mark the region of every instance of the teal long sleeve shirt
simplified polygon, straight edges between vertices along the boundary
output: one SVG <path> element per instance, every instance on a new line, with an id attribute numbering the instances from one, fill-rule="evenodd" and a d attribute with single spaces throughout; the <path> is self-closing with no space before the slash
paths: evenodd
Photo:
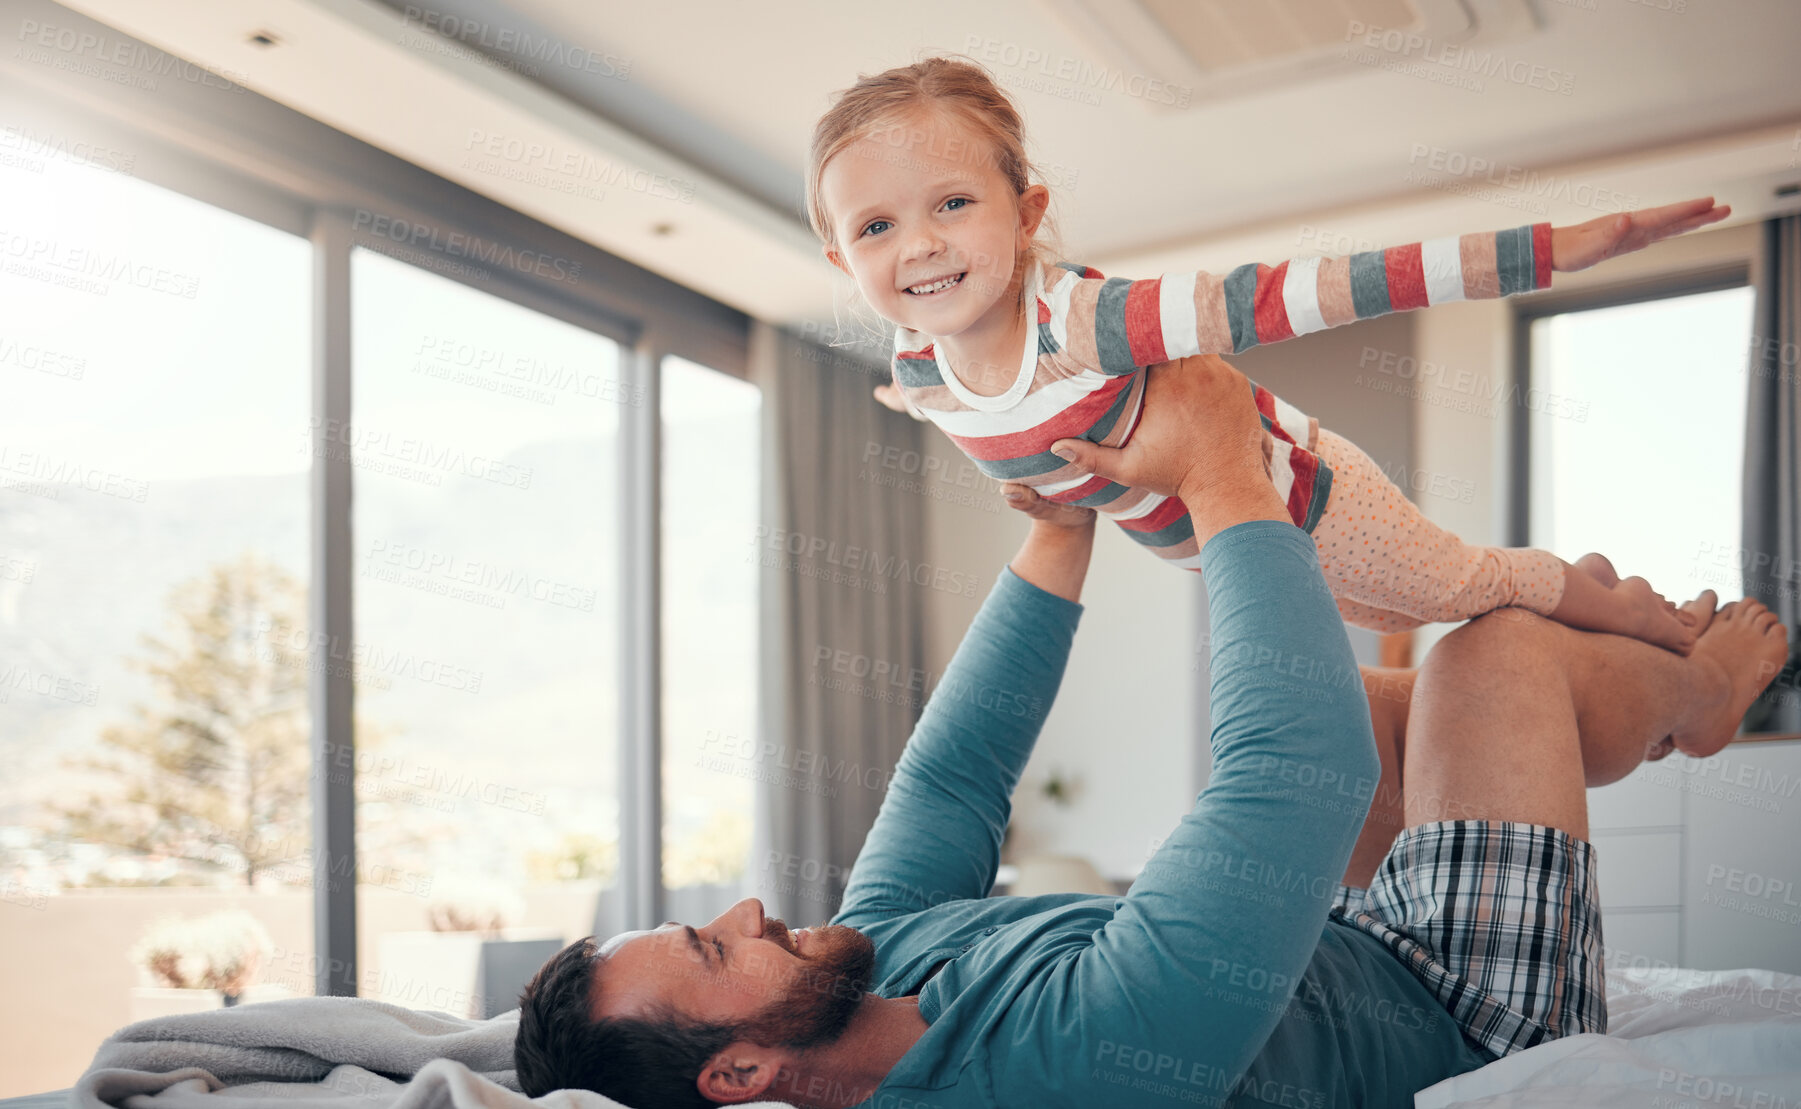
<path id="1" fill-rule="evenodd" d="M 1250 521 L 1218 533 L 1201 552 L 1210 605 L 1212 768 L 1209 783 L 1124 896 L 990 897 L 1011 799 L 1063 674 L 1081 608 L 1004 571 L 976 618 L 910 737 L 833 921 L 868 933 L 878 952 L 872 992 L 887 998 L 916 994 L 927 1030 L 864 1104 L 879 1109 L 959 1109 L 978 1106 L 1083 1107 L 1270 1105 L 1299 1107 L 1411 1105 L 1414 1091 L 1486 1061 L 1422 984 L 1373 937 L 1327 916 L 1331 900 L 1367 813 L 1380 769 L 1357 665 L 1308 536 L 1286 522 Z M 1136 687 L 1130 659 L 1089 678 L 1124 696 L 1158 695 Z"/>

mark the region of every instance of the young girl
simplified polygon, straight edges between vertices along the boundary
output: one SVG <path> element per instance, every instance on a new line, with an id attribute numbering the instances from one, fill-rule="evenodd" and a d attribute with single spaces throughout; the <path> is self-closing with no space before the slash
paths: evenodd
<path id="1" fill-rule="evenodd" d="M 1147 366 L 1197 354 L 1231 352 L 1394 311 L 1545 288 L 1553 269 L 1576 270 L 1728 215 L 1708 199 L 1555 229 L 1545 224 L 1333 258 L 1237 267 L 1224 277 L 1194 272 L 1140 281 L 1107 278 L 1085 266 L 1055 263 L 1035 237 L 1051 197 L 1046 186 L 1031 184 L 1020 116 L 982 68 L 959 60 L 934 58 L 860 79 L 818 122 L 811 145 L 808 215 L 831 263 L 854 279 L 863 298 L 897 329 L 893 385 L 877 388 L 878 399 L 935 423 L 992 478 L 1028 485 L 1047 500 L 1095 508 L 1156 554 L 1183 568 L 1199 569 L 1199 551 L 1181 501 L 1096 478 L 1050 452 L 1056 440 L 1081 438 L 1113 448 L 1127 443 L 1138 420 Z M 1266 466 L 1295 523 L 1315 538 L 1324 574 L 1346 621 L 1384 633 L 1518 605 L 1573 627 L 1633 636 L 1686 654 L 1695 640 L 1689 626 L 1641 578 L 1608 584 L 1542 550 L 1470 546 L 1425 519 L 1364 452 L 1260 387 L 1251 387 L 1263 422 Z"/>

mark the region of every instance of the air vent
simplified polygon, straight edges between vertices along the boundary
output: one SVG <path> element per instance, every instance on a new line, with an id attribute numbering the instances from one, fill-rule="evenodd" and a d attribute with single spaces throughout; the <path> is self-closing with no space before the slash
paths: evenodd
<path id="1" fill-rule="evenodd" d="M 1529 0 L 1042 0 L 1077 40 L 1089 48 L 1095 67 L 1074 66 L 1078 81 L 1099 92 L 1117 91 L 1153 110 L 1171 110 L 1366 69 L 1392 68 L 1409 64 L 1442 65 L 1471 60 L 1471 52 L 1535 34 L 1542 25 Z"/>

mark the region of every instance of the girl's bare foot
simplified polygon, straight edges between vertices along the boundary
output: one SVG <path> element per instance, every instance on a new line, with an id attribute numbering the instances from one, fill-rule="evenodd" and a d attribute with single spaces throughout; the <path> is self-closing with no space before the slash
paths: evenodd
<path id="1" fill-rule="evenodd" d="M 1686 656 L 1695 648 L 1698 632 L 1680 615 L 1677 607 L 1654 591 L 1644 578 L 1634 577 L 1618 581 L 1612 588 L 1612 592 L 1623 601 L 1630 616 L 1628 635 Z"/>
<path id="2" fill-rule="evenodd" d="M 1687 724 L 1670 737 L 1675 748 L 1692 757 L 1707 757 L 1716 753 L 1731 741 L 1750 704 L 1780 671 L 1789 654 L 1786 629 L 1776 614 L 1754 599 L 1728 604 L 1710 618 L 1694 647 L 1691 659 L 1710 688 Z"/>
<path id="3" fill-rule="evenodd" d="M 1714 616 L 1718 596 L 1712 589 L 1706 589 L 1694 599 L 1680 606 L 1679 615 L 1698 635 L 1704 632 Z M 1661 761 L 1675 750 L 1674 735 L 1666 735 L 1651 746 L 1646 753 L 1645 762 Z M 1584 556 L 1599 559 L 1605 564 L 1605 559 L 1598 555 Z"/>
<path id="4" fill-rule="evenodd" d="M 1590 552 L 1577 560 L 1573 565 L 1611 590 L 1620 584 L 1621 580 L 1610 560 L 1598 552 Z M 1708 598 L 1704 619 L 1692 607 L 1696 601 L 1680 607 L 1666 600 L 1665 604 L 1696 636 L 1711 617 L 1717 598 L 1710 590 L 1703 594 Z"/>
<path id="5" fill-rule="evenodd" d="M 1597 580 L 1610 589 L 1619 583 L 1620 579 L 1610 561 L 1604 556 L 1596 552 L 1590 552 L 1577 560 L 1573 565 Z"/>

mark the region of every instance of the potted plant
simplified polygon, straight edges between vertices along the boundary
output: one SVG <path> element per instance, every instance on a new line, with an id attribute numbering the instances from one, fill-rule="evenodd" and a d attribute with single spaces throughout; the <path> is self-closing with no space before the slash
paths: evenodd
<path id="1" fill-rule="evenodd" d="M 437 1011 L 482 1020 L 518 1007 L 518 996 L 540 966 L 565 945 L 561 934 L 552 929 L 519 927 L 516 923 L 523 914 L 523 901 L 511 890 L 491 884 L 466 881 L 437 884 L 424 912 L 429 930 L 387 933 L 381 937 L 379 974 L 376 993 L 379 999 L 411 1008 Z"/>
<path id="2" fill-rule="evenodd" d="M 133 988 L 131 1013 L 133 1022 L 174 1013 L 202 1011 L 285 995 L 287 991 L 255 985 L 256 976 L 274 948 L 266 928 L 248 912 L 238 908 L 198 917 L 165 917 L 153 922 L 129 952 L 149 984 Z"/>

